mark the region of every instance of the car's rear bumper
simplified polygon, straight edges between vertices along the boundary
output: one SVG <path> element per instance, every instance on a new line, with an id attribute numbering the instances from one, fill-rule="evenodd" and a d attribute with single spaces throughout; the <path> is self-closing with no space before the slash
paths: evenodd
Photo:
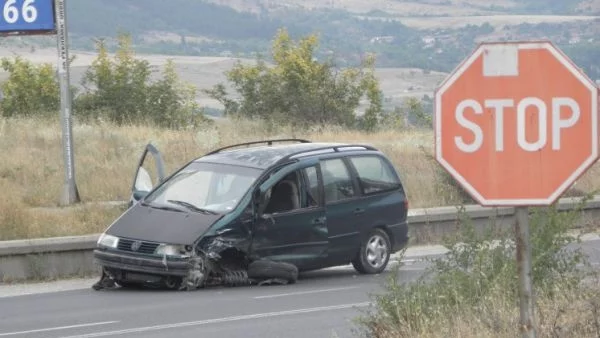
<path id="1" fill-rule="evenodd" d="M 406 222 L 395 224 L 396 225 L 387 226 L 391 234 L 392 253 L 398 252 L 407 246 L 409 240 L 408 233 L 408 223 Z"/>
<path id="2" fill-rule="evenodd" d="M 99 249 L 94 249 L 94 259 L 96 263 L 105 268 L 127 272 L 135 272 L 147 274 L 166 276 L 176 276 L 183 277 L 187 275 L 189 268 L 188 260 L 182 259 L 175 260 L 171 259 L 166 260 L 150 257 L 145 257 L 124 253 Z"/>

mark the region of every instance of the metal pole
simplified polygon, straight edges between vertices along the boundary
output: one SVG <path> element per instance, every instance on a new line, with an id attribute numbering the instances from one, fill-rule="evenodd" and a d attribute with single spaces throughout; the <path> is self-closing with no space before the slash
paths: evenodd
<path id="1" fill-rule="evenodd" d="M 528 207 L 517 207 L 515 211 L 516 215 L 515 232 L 516 230 L 516 251 L 519 280 L 520 312 L 520 330 L 523 338 L 536 338 L 533 299 L 532 280 L 531 247 L 529 229 L 529 214 Z"/>
<path id="2" fill-rule="evenodd" d="M 65 0 L 55 0 L 55 14 L 57 37 L 58 61 L 57 65 L 60 88 L 61 113 L 60 117 L 62 129 L 63 147 L 63 154 L 65 166 L 65 173 L 63 190 L 61 198 L 61 205 L 67 205 L 79 202 L 80 198 L 75 179 L 74 160 L 72 134 L 71 101 L 69 70 L 68 37 Z"/>

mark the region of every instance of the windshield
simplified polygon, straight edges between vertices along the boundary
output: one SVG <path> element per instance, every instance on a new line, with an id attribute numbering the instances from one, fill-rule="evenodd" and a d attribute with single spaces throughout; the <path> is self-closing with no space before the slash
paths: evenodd
<path id="1" fill-rule="evenodd" d="M 224 213 L 232 211 L 239 202 L 249 188 L 261 173 L 261 170 L 245 167 L 210 163 L 194 162 L 179 172 L 146 197 L 144 201 L 152 206 L 182 208 L 199 212 Z"/>

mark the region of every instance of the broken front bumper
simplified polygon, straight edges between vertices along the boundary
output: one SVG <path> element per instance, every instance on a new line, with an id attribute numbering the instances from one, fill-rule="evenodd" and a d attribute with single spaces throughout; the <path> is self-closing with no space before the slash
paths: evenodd
<path id="1" fill-rule="evenodd" d="M 185 277 L 190 269 L 190 264 L 188 259 L 180 258 L 175 259 L 170 257 L 166 259 L 157 257 L 134 255 L 117 251 L 111 251 L 100 249 L 94 249 L 94 259 L 96 263 L 105 268 L 116 269 L 123 271 L 137 272 L 156 275 Z"/>

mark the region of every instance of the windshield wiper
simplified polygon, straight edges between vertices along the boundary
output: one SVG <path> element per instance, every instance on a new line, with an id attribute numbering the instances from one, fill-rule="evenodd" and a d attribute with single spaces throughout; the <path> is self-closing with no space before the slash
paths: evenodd
<path id="1" fill-rule="evenodd" d="M 167 202 L 183 206 L 191 210 L 198 212 L 210 214 L 217 215 L 218 213 L 214 211 L 198 207 L 188 202 L 183 201 L 179 200 L 167 200 Z"/>
<path id="2" fill-rule="evenodd" d="M 184 211 L 178 208 L 176 208 L 164 205 L 157 205 L 150 203 L 143 202 L 141 203 L 143 206 L 147 206 L 156 209 L 172 211 L 180 212 L 184 212 Z"/>

